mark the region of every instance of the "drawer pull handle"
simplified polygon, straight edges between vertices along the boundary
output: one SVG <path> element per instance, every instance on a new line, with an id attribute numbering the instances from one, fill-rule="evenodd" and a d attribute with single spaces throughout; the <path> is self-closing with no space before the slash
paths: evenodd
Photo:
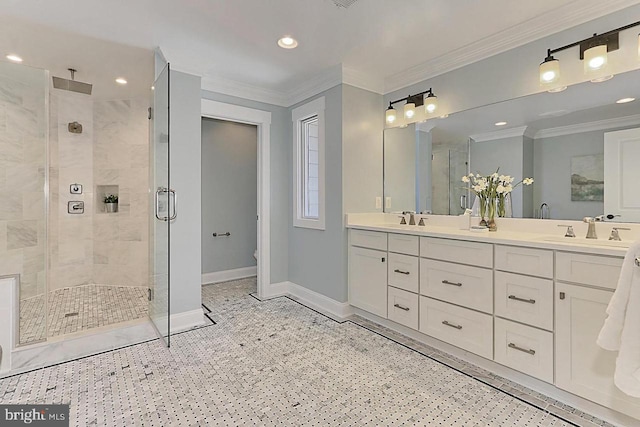
<path id="1" fill-rule="evenodd" d="M 394 307 L 398 308 L 405 311 L 410 311 L 410 308 L 402 306 L 402 305 L 396 303 L 395 305 L 394 303 Z"/>
<path id="2" fill-rule="evenodd" d="M 535 304 L 537 300 L 533 299 L 527 299 L 518 297 L 514 295 L 509 295 L 508 298 L 509 299 L 517 301 L 531 304 Z"/>
<path id="3" fill-rule="evenodd" d="M 445 320 L 446 321 L 442 321 L 442 325 L 443 324 L 450 327 L 460 330 L 463 328 L 461 327 L 463 326 L 450 323 L 449 322 Z"/>
<path id="4" fill-rule="evenodd" d="M 514 343 L 510 343 L 509 342 L 508 347 L 531 355 L 535 355 L 536 351 L 532 349 L 526 349 L 519 347 L 515 344 Z"/>
<path id="5" fill-rule="evenodd" d="M 452 282 L 448 280 L 442 280 L 442 283 L 445 284 L 460 287 L 462 286 L 462 283 L 458 282 Z"/>
<path id="6" fill-rule="evenodd" d="M 397 273 L 401 274 L 408 275 L 411 273 L 407 271 L 398 270 L 400 269 L 395 269 L 394 272 Z"/>

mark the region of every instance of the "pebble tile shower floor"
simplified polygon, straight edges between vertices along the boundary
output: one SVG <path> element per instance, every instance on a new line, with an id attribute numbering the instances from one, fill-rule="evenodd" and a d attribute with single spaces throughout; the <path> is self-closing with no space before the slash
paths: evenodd
<path id="1" fill-rule="evenodd" d="M 0 380 L 0 403 L 71 403 L 71 426 L 202 426 L 206 425 L 365 426 L 423 425 L 428 426 L 531 426 L 606 425 L 600 420 L 577 416 L 570 424 L 546 410 L 538 408 L 465 374 L 462 364 L 456 370 L 438 361 L 436 349 L 428 357 L 410 348 L 410 341 L 400 344 L 383 336 L 384 329 L 368 330 L 366 321 L 338 323 L 287 298 L 278 298 L 262 302 L 248 294 L 255 291 L 255 278 L 203 287 L 203 302 L 216 324 L 171 336 L 172 345 L 169 350 L 156 340 Z"/>
<path id="2" fill-rule="evenodd" d="M 51 291 L 48 296 L 49 322 L 48 336 L 52 337 L 146 317 L 148 312 L 147 288 L 89 284 Z M 45 338 L 44 306 L 43 301 L 44 295 L 20 301 L 20 344 L 40 341 Z"/>

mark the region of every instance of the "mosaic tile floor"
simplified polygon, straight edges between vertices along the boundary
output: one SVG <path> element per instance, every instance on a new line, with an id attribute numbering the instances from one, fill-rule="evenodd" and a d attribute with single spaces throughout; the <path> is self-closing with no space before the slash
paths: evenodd
<path id="1" fill-rule="evenodd" d="M 52 291 L 48 295 L 49 323 L 48 337 L 53 337 L 117 323 L 133 320 L 147 316 L 148 311 L 147 288 L 100 285 L 91 284 Z M 44 320 L 44 295 L 20 301 L 20 343 L 24 344 L 39 341 L 45 338 L 46 328 Z"/>
<path id="2" fill-rule="evenodd" d="M 255 281 L 251 279 L 203 287 L 203 302 L 216 324 L 172 336 L 172 348 L 166 349 L 157 340 L 0 380 L 0 403 L 71 403 L 71 426 L 202 426 L 206 425 L 365 426 L 423 425 L 428 426 L 584 426 L 605 425 L 600 421 L 573 415 L 576 419 L 564 420 L 554 414 L 550 400 L 544 402 L 548 409 L 541 409 L 480 380 L 465 372 L 464 362 L 448 361 L 461 364 L 455 369 L 445 365 L 438 352 L 425 346 L 418 351 L 409 347 L 414 344 L 402 336 L 394 337 L 406 341 L 400 344 L 380 334 L 390 332 L 363 321 L 338 323 L 287 298 L 278 298 L 262 302 L 247 293 L 255 291 Z M 564 417 L 572 414 L 557 408 Z M 492 380 L 506 384 L 493 375 Z"/>

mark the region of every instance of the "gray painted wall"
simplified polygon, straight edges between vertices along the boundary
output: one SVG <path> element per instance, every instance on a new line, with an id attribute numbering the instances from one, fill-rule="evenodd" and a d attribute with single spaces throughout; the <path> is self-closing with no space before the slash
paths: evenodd
<path id="1" fill-rule="evenodd" d="M 342 142 L 343 164 L 343 204 L 345 213 L 372 212 L 377 211 L 382 212 L 382 208 L 376 210 L 375 197 L 382 197 L 383 185 L 382 165 L 383 161 L 383 150 L 384 106 L 382 102 L 382 95 L 348 85 L 342 84 Z"/>
<path id="2" fill-rule="evenodd" d="M 202 90 L 200 94 L 202 98 L 271 112 L 272 118 L 270 137 L 271 151 L 270 155 L 271 183 L 271 222 L 270 226 L 271 242 L 270 247 L 271 251 L 271 283 L 288 281 L 289 243 L 288 235 L 291 222 L 291 198 L 290 183 L 292 147 L 291 136 L 291 117 L 290 110 L 286 108 Z"/>
<path id="3" fill-rule="evenodd" d="M 257 126 L 212 119 L 202 118 L 202 125 L 202 273 L 216 272 L 246 267 L 257 266 L 253 254 L 257 247 Z M 212 232 L 230 232 L 232 236 L 213 238 Z"/>
<path id="4" fill-rule="evenodd" d="M 634 16 L 640 16 L 640 4 L 561 32 L 460 68 L 389 93 L 384 96 L 384 104 L 411 94 L 421 92 L 431 87 L 438 97 L 440 114 L 457 112 L 493 103 L 540 92 L 538 68 L 545 56 L 547 49 L 562 46 L 585 38 L 594 33 L 601 33 L 607 30 L 629 24 Z M 578 61 L 576 50 L 569 50 L 556 55 L 561 61 Z M 586 80 L 583 75 L 579 74 L 580 81 Z"/>
<path id="5" fill-rule="evenodd" d="M 171 314 L 201 309 L 201 303 L 201 171 L 200 166 L 201 144 L 201 132 L 200 77 L 178 72 L 172 71 L 170 77 L 170 185 L 176 191 L 178 199 L 176 220 L 171 224 L 170 233 L 171 260 L 170 281 Z"/>
<path id="6" fill-rule="evenodd" d="M 338 85 L 290 108 L 288 117 L 289 151 L 293 150 L 293 124 L 290 112 L 295 108 L 317 98 L 325 96 L 325 230 L 319 230 L 293 227 L 293 210 L 291 202 L 288 206 L 291 213 L 289 239 L 289 281 L 338 301 L 343 302 L 347 300 L 346 237 L 343 216 L 343 187 L 342 100 L 342 85 Z M 291 160 L 289 168 L 289 192 L 292 199 L 293 191 L 293 164 Z"/>

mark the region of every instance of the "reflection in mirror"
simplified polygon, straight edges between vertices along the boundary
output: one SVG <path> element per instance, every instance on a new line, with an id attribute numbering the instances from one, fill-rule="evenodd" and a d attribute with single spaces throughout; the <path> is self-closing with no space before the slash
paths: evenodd
<path id="1" fill-rule="evenodd" d="M 386 202 L 385 212 L 413 211 L 425 213 L 458 215 L 464 211 L 464 207 L 467 202 L 467 192 L 460 182 L 460 176 L 467 174 L 468 156 L 468 137 L 428 128 L 424 122 L 397 128 L 384 129 L 384 194 Z"/>
<path id="2" fill-rule="evenodd" d="M 500 168 L 500 172 L 512 176 L 518 181 L 525 177 L 533 176 L 536 182 L 530 187 L 517 187 L 512 196 L 513 217 L 540 217 L 540 207 L 546 203 L 545 218 L 579 220 L 586 216 L 617 215 L 615 221 L 640 222 L 640 191 L 636 190 L 640 175 L 640 70 L 617 75 L 611 80 L 596 84 L 588 82 L 572 86 L 560 93 L 540 93 L 464 111 L 403 128 L 385 129 L 384 196 L 392 198 L 390 211 L 412 210 L 454 215 L 462 212 L 461 206 L 471 206 L 474 198 L 461 203 L 460 197 L 465 195 L 460 179 L 466 170 L 486 175 Z M 393 179 L 400 173 L 404 174 L 402 182 Z M 432 162 L 424 161 L 431 156 Z"/>

